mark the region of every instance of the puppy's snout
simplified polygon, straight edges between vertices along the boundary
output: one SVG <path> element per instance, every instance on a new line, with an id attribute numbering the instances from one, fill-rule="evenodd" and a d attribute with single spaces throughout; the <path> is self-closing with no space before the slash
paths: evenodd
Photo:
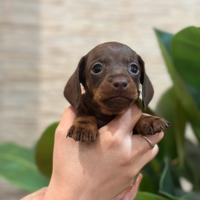
<path id="1" fill-rule="evenodd" d="M 111 82 L 112 86 L 114 89 L 125 90 L 128 86 L 129 83 L 128 82 L 127 78 L 123 76 L 118 76 L 113 78 L 112 78 Z"/>

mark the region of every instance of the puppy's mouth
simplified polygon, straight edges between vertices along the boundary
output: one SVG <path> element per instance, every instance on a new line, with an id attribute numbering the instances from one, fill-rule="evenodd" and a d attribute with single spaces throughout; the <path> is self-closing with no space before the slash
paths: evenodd
<path id="1" fill-rule="evenodd" d="M 100 87 L 96 92 L 94 95 L 94 100 L 99 108 L 100 108 L 102 113 L 111 115 L 112 114 L 117 114 L 121 112 L 125 109 L 127 108 L 135 102 L 136 102 L 138 98 L 138 94 L 136 86 L 134 85 L 131 86 L 125 90 L 113 90 L 113 88 L 108 88 L 111 86 L 107 85 L 103 86 L 105 87 Z"/>
<path id="2" fill-rule="evenodd" d="M 133 100 L 133 99 L 129 97 L 123 96 L 117 95 L 119 96 L 112 96 L 107 98 L 103 100 L 103 104 L 109 108 L 111 109 L 114 108 L 118 110 L 118 109 L 121 110 L 121 109 L 126 107 L 130 105 L 130 104 Z"/>
<path id="3" fill-rule="evenodd" d="M 129 97 L 123 96 L 117 95 L 119 96 L 113 96 L 105 99 L 104 101 L 105 103 L 108 102 L 129 102 L 133 100 Z"/>
<path id="4" fill-rule="evenodd" d="M 101 100 L 101 104 L 102 112 L 108 114 L 117 114 L 119 113 L 128 107 L 133 101 L 133 99 L 129 97 L 120 95 L 116 95 L 118 96 L 114 96 L 108 97 L 103 100 Z"/>

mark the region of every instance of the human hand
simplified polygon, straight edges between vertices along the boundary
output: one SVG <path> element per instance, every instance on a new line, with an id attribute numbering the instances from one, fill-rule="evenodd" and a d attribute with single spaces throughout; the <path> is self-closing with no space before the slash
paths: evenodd
<path id="1" fill-rule="evenodd" d="M 119 197 L 121 192 L 127 190 L 133 183 L 133 179 L 147 163 L 155 157 L 158 152 L 158 148 L 157 144 L 154 148 L 150 148 L 149 144 L 139 135 L 132 135 L 132 131 L 134 126 L 142 114 L 140 110 L 135 106 L 134 106 L 121 115 L 117 117 L 108 124 L 100 129 L 99 130 L 100 133 L 97 141 L 91 144 L 79 143 L 70 138 L 66 138 L 67 131 L 71 126 L 75 117 L 75 114 L 72 108 L 66 109 L 60 122 L 55 134 L 54 152 L 53 161 L 53 171 L 49 186 L 46 190 L 44 198 L 46 200 L 56 199 L 60 200 L 64 199 L 87 200 L 93 199 L 98 200 L 109 200 Z M 148 137 L 155 145 L 163 138 L 163 132 Z M 121 198 L 125 200 L 126 195 Z"/>
<path id="2" fill-rule="evenodd" d="M 123 192 L 113 199 L 114 200 L 134 200 L 134 199 L 136 196 L 140 183 L 142 179 L 142 175 L 140 174 L 139 174 L 134 184 L 129 188 L 128 188 Z M 39 190 L 33 193 L 32 193 L 25 197 L 20 200 L 43 200 L 47 189 L 45 188 L 43 188 Z"/>
<path id="3" fill-rule="evenodd" d="M 139 187 L 143 177 L 142 174 L 139 174 L 137 177 L 137 178 L 133 185 L 128 188 L 120 194 L 116 196 L 113 200 L 134 200 L 136 196 L 139 189 Z"/>

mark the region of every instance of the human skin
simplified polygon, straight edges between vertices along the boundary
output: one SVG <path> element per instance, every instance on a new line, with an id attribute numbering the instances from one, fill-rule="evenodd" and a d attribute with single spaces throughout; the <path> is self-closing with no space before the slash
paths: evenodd
<path id="1" fill-rule="evenodd" d="M 158 146 L 156 145 L 152 149 L 150 146 L 140 135 L 132 135 L 132 130 L 142 113 L 137 106 L 133 106 L 106 125 L 99 130 L 99 137 L 94 143 L 88 144 L 77 142 L 70 138 L 66 138 L 66 134 L 75 119 L 75 113 L 71 107 L 66 109 L 56 130 L 55 137 L 53 163 L 53 170 L 49 186 L 33 194 L 22 199 L 25 200 L 92 200 L 131 200 L 135 197 L 142 178 L 139 174 L 142 168 L 154 158 L 158 152 Z M 163 137 L 165 133 L 161 132 L 147 137 L 153 142 L 153 144 L 157 144 Z M 134 183 L 134 177 L 137 177 L 136 181 Z"/>

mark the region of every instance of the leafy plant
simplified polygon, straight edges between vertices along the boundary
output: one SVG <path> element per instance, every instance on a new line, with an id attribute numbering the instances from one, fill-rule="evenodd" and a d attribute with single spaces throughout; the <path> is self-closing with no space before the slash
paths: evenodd
<path id="1" fill-rule="evenodd" d="M 0 147 L 0 176 L 3 177 L 12 183 L 21 188 L 30 192 L 38 189 L 48 184 L 48 179 L 41 174 L 35 164 L 34 155 L 34 151 L 33 149 L 29 149 L 15 145 L 16 144 L 7 143 L 9 144 L 1 144 Z"/>
<path id="2" fill-rule="evenodd" d="M 164 139 L 160 144 L 160 154 L 150 164 L 146 166 L 143 172 L 144 176 L 139 192 L 136 200 L 200 200 L 200 171 L 198 170 L 200 163 L 200 28 L 194 27 L 188 27 L 174 35 L 166 32 L 161 31 L 156 29 L 155 31 L 161 51 L 169 73 L 173 82 L 173 86 L 166 91 L 160 99 L 155 110 L 157 114 L 164 117 L 170 121 L 172 126 L 167 132 Z M 10 181 L 24 190 L 33 191 L 43 186 L 47 185 L 52 169 L 52 154 L 55 130 L 58 123 L 54 123 L 45 130 L 33 149 L 26 149 L 13 144 L 0 144 L 0 175 Z M 196 138 L 196 144 L 194 144 L 186 138 L 186 127 L 189 123 Z M 192 185 L 192 192 L 184 192 L 181 182 L 181 178 L 187 179 Z"/>

